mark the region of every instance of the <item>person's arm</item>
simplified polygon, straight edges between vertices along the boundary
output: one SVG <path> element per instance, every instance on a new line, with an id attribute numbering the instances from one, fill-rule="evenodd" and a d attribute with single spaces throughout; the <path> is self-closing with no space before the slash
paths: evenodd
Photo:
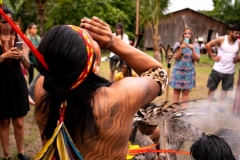
<path id="1" fill-rule="evenodd" d="M 22 60 L 23 59 L 23 55 L 22 55 L 21 51 L 19 51 L 16 47 L 12 47 L 12 48 L 5 52 L 1 55 L 0 56 L 0 65 L 4 60 L 9 58 Z"/>
<path id="2" fill-rule="evenodd" d="M 153 133 L 149 136 L 150 138 L 154 143 L 154 144 L 158 144 L 156 146 L 156 150 L 160 150 L 160 141 L 159 143 L 160 137 L 160 130 L 158 126 Z M 162 160 L 162 159 L 159 153 L 157 153 L 158 157 L 158 160 Z"/>
<path id="3" fill-rule="evenodd" d="M 161 95 L 165 90 L 168 81 L 167 78 L 166 71 L 162 69 L 161 65 L 158 61 L 141 51 L 125 43 L 120 39 L 113 35 L 109 25 L 104 22 L 96 17 L 90 19 L 85 18 L 81 20 L 81 24 L 80 27 L 84 28 L 92 37 L 98 43 L 101 48 L 107 49 L 115 53 L 121 57 L 138 75 L 142 76 L 138 78 L 129 77 L 122 79 L 122 80 L 112 84 L 108 89 L 111 94 L 113 98 L 111 104 L 117 103 L 115 104 L 123 103 L 123 105 L 130 117 L 132 117 L 139 108 L 145 105 L 153 100 L 157 95 Z"/>
<path id="4" fill-rule="evenodd" d="M 238 40 L 239 44 L 239 50 L 237 56 L 233 59 L 233 63 L 236 63 L 240 61 L 240 40 Z"/>
<path id="5" fill-rule="evenodd" d="M 1 54 L 0 57 L 0 65 L 5 59 Z"/>
<path id="6" fill-rule="evenodd" d="M 42 106 L 39 106 L 39 102 L 41 98 L 46 92 L 43 88 L 43 84 L 44 78 L 43 76 L 40 76 L 37 81 L 35 87 L 34 92 L 36 105 L 35 116 L 37 124 L 39 129 L 40 135 L 42 142 L 42 146 L 44 146 L 46 144 L 47 140 L 48 139 L 42 138 L 42 134 L 44 130 L 45 126 L 47 122 L 48 117 L 48 113 L 43 114 L 42 110 L 38 110 L 40 109 L 38 108 Z"/>
<path id="7" fill-rule="evenodd" d="M 39 72 L 37 75 L 31 82 L 28 89 L 29 94 L 33 101 L 35 101 L 35 97 L 34 94 L 35 90 L 34 92 L 35 86 L 37 81 L 41 75 Z"/>
<path id="8" fill-rule="evenodd" d="M 199 48 L 198 44 L 197 46 L 192 45 L 194 44 L 189 44 L 188 47 L 189 48 L 192 50 L 192 58 L 194 61 L 198 61 L 200 57 Z"/>
<path id="9" fill-rule="evenodd" d="M 24 68 L 28 69 L 30 67 L 29 56 L 28 57 L 29 53 L 29 49 L 26 43 L 24 42 L 23 42 L 22 57 L 22 63 L 24 67 Z"/>
<path id="10" fill-rule="evenodd" d="M 112 32 L 108 24 L 107 24 L 98 18 L 97 17 L 93 17 L 92 19 L 85 18 L 80 21 L 82 22 L 80 26 L 87 30 L 89 33 L 93 38 L 95 40 L 99 43 L 100 47 L 104 49 L 107 49 L 121 57 L 136 73 L 140 75 L 140 74 L 144 72 L 150 68 L 157 67 L 162 68 L 162 65 L 156 60 L 152 57 L 141 51 L 125 43 L 120 39 L 115 36 L 112 35 Z"/>
<path id="11" fill-rule="evenodd" d="M 184 42 L 180 45 L 178 41 L 174 46 L 174 47 L 174 48 L 178 48 L 176 47 L 175 46 L 178 45 L 180 46 L 180 49 L 176 52 L 174 56 L 175 60 L 179 60 L 181 57 L 182 53 L 182 49 L 187 47 L 187 46 L 186 42 Z"/>
<path id="12" fill-rule="evenodd" d="M 224 40 L 224 37 L 219 37 L 209 42 L 205 45 L 206 49 L 206 50 L 211 58 L 215 61 L 217 62 L 221 60 L 219 59 L 222 57 L 218 56 L 214 57 L 212 51 L 212 47 L 215 46 L 220 46 L 222 41 Z"/>

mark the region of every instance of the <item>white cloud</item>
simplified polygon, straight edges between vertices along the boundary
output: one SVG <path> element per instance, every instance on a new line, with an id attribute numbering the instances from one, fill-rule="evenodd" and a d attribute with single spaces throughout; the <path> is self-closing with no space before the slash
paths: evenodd
<path id="1" fill-rule="evenodd" d="M 186 8 L 190 8 L 197 11 L 198 10 L 213 10 L 213 4 L 212 0 L 170 0 L 171 5 L 170 3 L 169 11 L 172 12 Z"/>

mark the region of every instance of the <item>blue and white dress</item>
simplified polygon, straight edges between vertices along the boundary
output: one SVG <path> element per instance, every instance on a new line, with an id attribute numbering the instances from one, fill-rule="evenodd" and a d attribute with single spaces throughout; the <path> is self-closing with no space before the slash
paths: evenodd
<path id="1" fill-rule="evenodd" d="M 172 88 L 182 90 L 189 90 L 196 86 L 196 80 L 195 82 L 196 77 L 195 66 L 192 57 L 192 50 L 189 48 L 185 48 L 182 50 L 182 54 L 180 59 L 175 61 L 172 71 L 172 73 L 169 84 Z M 194 44 L 194 48 L 197 53 L 200 57 L 200 51 L 199 46 L 198 44 Z M 176 42 L 173 49 L 174 51 L 179 45 L 180 47 L 180 42 Z"/>

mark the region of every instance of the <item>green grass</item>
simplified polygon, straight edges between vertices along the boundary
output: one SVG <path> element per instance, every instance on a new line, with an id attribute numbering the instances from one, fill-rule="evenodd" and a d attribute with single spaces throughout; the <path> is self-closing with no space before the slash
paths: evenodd
<path id="1" fill-rule="evenodd" d="M 206 55 L 202 54 L 199 62 L 195 62 L 196 76 L 196 88 L 193 88 L 191 92 L 190 91 L 190 96 L 192 99 L 199 98 L 206 98 L 208 89 L 206 87 L 208 77 L 212 69 L 214 63 L 215 62 Z M 110 70 L 108 61 L 104 61 L 106 62 L 101 62 L 100 71 L 100 75 L 105 78 L 108 79 L 109 79 Z M 108 57 L 110 52 L 106 51 L 103 51 L 102 56 L 104 56 Z M 169 89 L 169 95 L 170 99 L 168 100 L 171 100 L 172 94 L 173 91 L 171 87 Z M 146 53 L 151 56 L 153 56 L 153 51 L 147 50 Z M 162 62 L 163 67 L 167 70 L 167 65 L 165 62 L 165 58 L 163 64 Z M 163 98 L 165 95 L 164 93 L 164 95 L 159 98 L 159 97 L 154 101 L 158 101 L 158 99 L 163 100 L 165 99 Z M 236 66 L 236 71 L 237 71 L 239 70 L 240 66 L 239 62 Z M 237 80 L 238 72 L 235 73 L 235 82 L 237 82 Z M 218 91 L 222 90 L 221 89 L 221 83 L 218 88 Z M 174 62 L 173 60 L 171 67 L 171 69 L 172 69 Z"/>
<path id="2" fill-rule="evenodd" d="M 197 126 L 203 130 L 207 133 L 213 133 L 220 128 L 228 127 L 235 128 L 239 129 L 240 124 L 239 118 L 234 117 L 229 112 L 224 114 L 220 113 L 214 114 L 210 117 L 194 117 L 186 119 L 185 120 Z M 208 89 L 206 87 L 207 80 L 212 68 L 214 62 L 206 55 L 201 55 L 201 58 L 199 62 L 195 62 L 196 74 L 196 88 L 192 89 L 190 93 L 191 99 L 202 98 L 206 98 Z M 39 151 L 41 147 L 41 143 L 37 126 L 34 119 L 34 106 L 31 106 L 31 109 L 28 114 L 25 118 L 25 124 L 24 128 L 25 136 L 25 140 L 24 142 L 26 155 L 27 154 L 32 157 Z M 230 111 L 233 104 L 233 100 L 235 95 L 235 91 L 238 73 L 240 66 L 240 62 L 236 66 L 235 82 L 235 86 L 233 91 L 228 93 L 225 103 L 227 106 L 228 111 Z M 15 141 L 14 139 L 12 127 L 11 126 L 10 137 L 10 152 L 13 160 L 18 158 L 16 158 L 17 151 Z M 101 62 L 100 71 L 100 75 L 105 78 L 109 79 L 110 70 L 109 65 L 109 61 L 104 61 L 106 62 Z M 156 98 L 154 102 L 158 104 L 166 100 L 166 93 L 161 96 Z M 180 149 L 182 150 L 189 151 L 189 148 L 192 142 L 186 142 L 184 146 Z M 214 103 L 217 103 L 219 95 L 219 91 L 221 90 L 221 85 L 219 85 L 215 98 Z M 189 159 L 189 156 L 185 156 L 179 155 L 177 160 L 185 160 Z M 103 50 L 101 55 L 108 57 L 111 52 Z M 173 91 L 171 87 L 169 89 L 169 100 L 172 101 L 172 95 Z M 153 51 L 147 51 L 145 52 L 151 56 L 153 56 Z M 162 63 L 163 67 L 167 70 L 166 63 Z M 2 152 L 0 152 L 0 159 L 2 155 Z M 0 150 L 2 151 L 1 145 Z"/>

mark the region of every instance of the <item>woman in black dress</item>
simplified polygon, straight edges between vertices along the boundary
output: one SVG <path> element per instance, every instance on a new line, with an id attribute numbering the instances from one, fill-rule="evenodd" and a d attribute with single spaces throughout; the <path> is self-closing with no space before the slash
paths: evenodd
<path id="1" fill-rule="evenodd" d="M 21 61 L 25 68 L 29 68 L 29 62 L 27 54 L 28 52 L 28 47 L 24 44 L 21 50 L 16 48 L 17 36 L 15 35 L 11 26 L 5 19 L 3 16 L 0 16 L 0 138 L 3 150 L 3 160 L 10 160 L 9 149 L 9 132 L 11 119 L 13 126 L 14 130 L 14 134 L 17 146 L 19 159 L 24 160 L 30 159 L 24 154 L 23 143 L 24 129 L 23 131 L 24 122 L 24 118 L 29 110 L 28 93 L 27 89 L 27 85 L 23 75 L 21 71 L 20 63 Z M 8 17 L 12 19 L 12 12 L 7 7 L 3 6 L 2 8 L 4 12 Z"/>

